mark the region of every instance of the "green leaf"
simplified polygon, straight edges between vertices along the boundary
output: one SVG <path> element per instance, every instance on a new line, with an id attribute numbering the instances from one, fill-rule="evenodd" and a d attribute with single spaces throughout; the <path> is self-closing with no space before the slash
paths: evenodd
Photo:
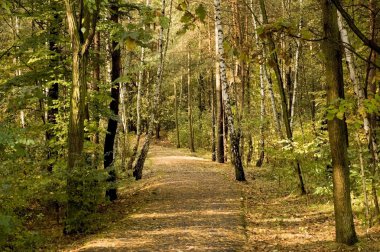
<path id="1" fill-rule="evenodd" d="M 204 21 L 206 17 L 207 12 L 205 8 L 201 3 L 196 9 L 195 12 L 197 16 L 201 22 L 205 22 Z"/>
<path id="2" fill-rule="evenodd" d="M 127 50 L 131 51 L 135 49 L 137 46 L 137 45 L 136 41 L 130 38 L 127 38 L 125 41 L 125 43 Z"/>
<path id="3" fill-rule="evenodd" d="M 113 83 L 126 83 L 131 81 L 131 80 L 130 76 L 126 75 L 125 75 L 123 76 L 122 76 L 116 79 Z"/>
<path id="4" fill-rule="evenodd" d="M 180 20 L 182 23 L 188 23 L 193 20 L 194 17 L 193 16 L 190 12 L 186 11 L 183 15 Z"/>
<path id="5" fill-rule="evenodd" d="M 6 13 L 10 14 L 11 13 L 9 7 L 8 3 L 9 4 L 7 1 L 1 1 L 1 8 L 5 10 Z"/>
<path id="6" fill-rule="evenodd" d="M 176 8 L 180 11 L 185 11 L 187 8 L 187 2 L 185 1 L 181 1 L 183 2 L 180 2 Z"/>
<path id="7" fill-rule="evenodd" d="M 159 22 L 161 27 L 165 29 L 168 29 L 170 25 L 170 19 L 168 17 L 164 16 L 162 17 L 160 17 Z"/>

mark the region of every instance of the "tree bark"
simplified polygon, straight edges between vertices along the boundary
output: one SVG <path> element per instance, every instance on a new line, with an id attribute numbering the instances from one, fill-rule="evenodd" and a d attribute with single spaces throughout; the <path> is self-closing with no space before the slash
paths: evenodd
<path id="1" fill-rule="evenodd" d="M 377 137 L 376 132 L 379 131 L 378 127 L 378 123 L 379 117 L 374 113 L 366 114 L 368 118 L 368 127 L 366 132 L 368 144 L 369 151 L 371 155 L 372 162 L 370 171 L 371 173 L 372 196 L 374 205 L 374 216 L 377 223 L 380 221 L 380 210 L 377 193 L 378 179 L 378 166 L 380 161 L 379 154 L 378 140 Z M 366 88 L 363 92 L 364 94 L 364 98 L 374 99 L 380 88 L 380 85 L 378 88 L 378 81 L 376 81 L 377 69 L 372 64 L 368 64 L 367 70 L 366 83 L 365 82 Z M 378 12 L 380 8 L 378 1 L 370 0 L 369 6 L 370 8 L 370 25 L 371 41 L 379 42 L 378 25 Z M 378 59 L 379 52 L 371 50 L 370 53 L 370 58 L 369 56 L 371 62 L 376 62 Z"/>
<path id="2" fill-rule="evenodd" d="M 51 7 L 54 12 L 54 20 L 50 23 L 49 32 L 50 32 L 49 49 L 52 54 L 52 58 L 49 65 L 50 69 L 55 69 L 59 65 L 59 61 L 58 56 L 61 51 L 58 45 L 59 28 L 62 23 L 62 19 L 58 12 L 56 3 L 51 3 Z M 57 82 L 54 82 L 48 89 L 48 101 L 47 122 L 52 126 L 56 124 L 56 117 L 58 113 L 58 109 L 55 104 L 59 97 L 59 86 Z M 49 127 L 46 133 L 46 138 L 48 145 L 48 154 L 47 156 L 49 160 L 48 171 L 52 172 L 55 161 L 57 158 L 58 152 L 52 147 L 52 143 L 56 137 L 54 130 Z M 53 75 L 53 81 L 57 78 L 56 74 Z M 54 161 L 50 160 L 54 159 Z"/>
<path id="3" fill-rule="evenodd" d="M 228 86 L 226 74 L 226 67 L 224 58 L 223 37 L 223 31 L 221 23 L 221 19 L 220 0 L 214 0 L 215 16 L 215 25 L 217 33 L 216 32 L 217 48 L 216 46 L 217 60 L 219 61 L 220 75 L 220 79 L 222 87 L 222 93 L 224 106 L 227 119 L 230 139 L 231 159 L 232 163 L 235 168 L 235 174 L 236 180 L 241 181 L 245 181 L 245 176 L 243 166 L 241 159 L 240 150 L 240 137 L 238 133 L 235 128 L 233 115 L 231 107 L 229 95 L 227 90 Z"/>
<path id="4" fill-rule="evenodd" d="M 189 136 L 189 148 L 191 152 L 195 152 L 194 141 L 194 134 L 193 123 L 192 104 L 192 97 L 191 78 L 191 62 L 190 52 L 188 48 L 187 59 L 187 64 L 188 62 L 187 70 L 187 78 L 188 86 L 187 84 L 188 98 L 188 116 Z"/>
<path id="5" fill-rule="evenodd" d="M 258 155 L 258 159 L 256 163 L 256 167 L 261 167 L 263 163 L 265 155 L 265 150 L 264 152 L 265 146 L 264 124 L 265 116 L 265 89 L 264 78 L 265 72 L 263 56 L 265 55 L 262 55 L 260 62 L 259 76 L 260 80 L 260 143 Z M 253 16 L 253 22 L 255 30 L 255 35 L 256 45 L 257 49 L 262 51 L 263 53 L 263 47 L 259 42 L 259 38 L 257 32 L 257 26 L 255 18 Z"/>
<path id="6" fill-rule="evenodd" d="M 280 68 L 279 62 L 276 51 L 276 47 L 273 38 L 271 34 L 269 34 L 268 37 L 269 54 L 271 63 L 277 79 L 278 88 L 280 93 L 282 109 L 283 121 L 285 126 L 287 139 L 291 144 L 293 141 L 292 128 L 291 130 L 287 102 L 287 100 Z M 295 162 L 296 164 L 295 168 L 297 173 L 301 194 L 306 194 L 306 191 L 303 179 L 303 177 L 299 160 L 296 158 Z M 264 24 L 268 24 L 268 19 L 266 11 L 265 4 L 264 0 L 260 0 L 260 7 Z"/>
<path id="7" fill-rule="evenodd" d="M 159 65 L 157 71 L 156 80 L 154 81 L 153 88 L 154 92 L 153 97 L 153 101 L 150 108 L 150 115 L 148 128 L 148 132 L 141 151 L 133 170 L 133 175 L 137 181 L 142 178 L 142 173 L 146 158 L 148 154 L 150 144 L 153 134 L 156 119 L 158 116 L 157 111 L 158 107 L 159 109 L 161 88 L 163 76 L 164 62 L 164 52 L 163 47 L 164 27 L 161 26 L 159 36 L 158 42 L 159 60 Z M 165 0 L 162 0 L 161 15 L 162 17 L 165 16 Z"/>
<path id="8" fill-rule="evenodd" d="M 295 106 L 297 97 L 299 78 L 299 62 L 302 44 L 301 38 L 300 40 L 298 37 L 297 42 L 297 46 L 295 56 L 294 76 L 293 89 L 291 102 L 290 111 L 290 125 L 291 129 L 293 129 L 295 110 Z M 303 7 L 303 0 L 299 0 L 300 11 L 301 11 L 300 15 L 301 15 L 298 26 L 298 35 L 300 38 L 301 34 L 301 31 L 303 23 L 303 15 L 302 11 Z"/>
<path id="9" fill-rule="evenodd" d="M 211 104 L 212 122 L 212 161 L 216 161 L 216 155 L 217 157 L 216 148 L 216 127 L 217 129 L 216 120 L 216 95 L 215 84 L 212 76 L 214 76 L 213 71 L 211 71 L 210 81 L 211 89 Z"/>
<path id="10" fill-rule="evenodd" d="M 351 51 L 344 47 L 345 58 L 349 72 L 349 74 L 351 81 L 354 86 L 354 89 L 357 97 L 357 101 L 358 109 L 362 108 L 365 97 L 364 91 L 362 87 L 357 80 L 355 66 L 353 60 L 354 59 Z M 364 171 L 363 156 L 362 152 L 361 143 L 358 133 L 356 133 L 356 137 L 359 149 L 359 156 L 363 186 L 363 192 L 365 200 L 366 211 L 368 210 L 368 205 L 366 185 L 366 180 Z M 350 45 L 347 31 L 344 27 L 342 18 L 340 13 L 338 11 L 338 24 L 340 33 L 340 37 L 343 44 Z M 362 114 L 363 122 L 363 127 L 365 134 L 367 138 L 368 146 L 371 146 L 372 137 L 371 139 L 370 135 L 370 124 L 368 114 Z M 374 204 L 378 206 L 377 199 L 377 194 L 376 189 L 372 191 L 373 194 Z M 370 216 L 366 213 L 366 220 L 369 220 L 368 216 Z M 370 180 L 374 181 L 374 177 Z M 370 153 L 372 148 L 369 148 Z"/>
<path id="11" fill-rule="evenodd" d="M 349 170 L 347 152 L 346 127 L 344 119 L 340 119 L 335 116 L 332 120 L 328 120 L 328 132 L 331 151 L 333 171 L 333 184 L 334 206 L 336 234 L 336 241 L 343 244 L 351 245 L 357 242 L 351 205 Z M 339 47 L 339 31 L 337 21 L 337 14 L 336 9 L 330 0 L 320 0 L 323 17 L 323 24 L 325 39 L 322 43 L 322 51 L 324 55 L 326 72 L 326 76 L 327 106 L 336 106 L 340 99 L 344 99 L 344 90 L 343 71 L 341 57 L 342 59 L 341 51 Z"/>
<path id="12" fill-rule="evenodd" d="M 220 68 L 218 60 L 215 63 L 215 76 L 216 96 L 216 100 L 217 126 L 217 130 L 216 135 L 217 133 L 216 141 L 217 139 L 216 148 L 216 161 L 219 163 L 224 163 L 225 158 L 224 145 L 225 145 L 224 140 L 224 115 L 222 91 L 220 77 Z M 216 48 L 218 48 L 218 42 L 215 38 Z M 215 27 L 215 36 L 217 36 L 217 27 Z"/>
<path id="13" fill-rule="evenodd" d="M 85 231 L 85 225 L 84 221 L 85 215 L 92 211 L 89 206 L 84 204 L 84 193 L 82 173 L 86 169 L 83 154 L 85 109 L 87 88 L 86 71 L 87 67 L 88 49 L 92 42 L 94 36 L 100 5 L 100 0 L 95 0 L 95 9 L 90 11 L 81 0 L 79 4 L 71 0 L 65 0 L 66 13 L 69 33 L 71 38 L 72 54 L 72 80 L 70 102 L 70 109 L 68 135 L 67 181 L 67 185 L 66 189 L 68 198 L 67 215 L 64 232 L 67 234 L 72 233 L 80 233 Z M 79 18 L 77 13 L 80 13 Z"/>
<path id="14" fill-rule="evenodd" d="M 114 82 L 120 77 L 121 63 L 121 52 L 117 41 L 112 41 L 111 50 L 111 59 L 112 63 L 111 72 L 111 96 L 112 100 L 110 103 L 109 107 L 113 115 L 108 119 L 108 123 L 104 146 L 104 169 L 108 169 L 109 176 L 107 180 L 109 183 L 108 188 L 106 191 L 106 197 L 111 201 L 117 200 L 117 189 L 115 184 L 116 180 L 116 172 L 113 166 L 114 158 L 114 146 L 117 129 L 118 121 L 117 119 L 119 111 L 120 86 L 120 82 Z M 110 20 L 116 24 L 118 24 L 119 20 L 119 10 L 118 1 L 116 0 L 111 3 L 111 16 Z"/>
<path id="15" fill-rule="evenodd" d="M 174 82 L 174 102 L 175 116 L 176 134 L 176 147 L 179 148 L 181 147 L 180 142 L 179 122 L 178 115 L 179 112 L 178 109 L 177 85 L 177 82 Z"/>

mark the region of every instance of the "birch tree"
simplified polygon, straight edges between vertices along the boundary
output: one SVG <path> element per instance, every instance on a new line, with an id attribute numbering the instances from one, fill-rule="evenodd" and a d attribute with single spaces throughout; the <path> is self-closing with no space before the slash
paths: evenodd
<path id="1" fill-rule="evenodd" d="M 228 92 L 228 86 L 226 72 L 226 66 L 224 56 L 223 39 L 223 30 L 221 22 L 221 13 L 220 0 L 214 0 L 215 20 L 216 34 L 216 38 L 215 38 L 217 42 L 216 47 L 216 54 L 218 62 L 219 62 L 220 80 L 222 88 L 222 92 L 223 102 L 227 119 L 230 140 L 231 158 L 231 162 L 235 168 L 235 174 L 236 180 L 241 181 L 245 181 L 245 176 L 242 162 L 240 152 L 240 138 L 239 133 L 235 127 L 234 123 L 234 119 L 231 107 L 230 100 Z"/>
<path id="2" fill-rule="evenodd" d="M 159 108 L 160 100 L 161 87 L 163 78 L 164 60 L 163 40 L 164 36 L 164 28 L 161 24 L 160 29 L 158 43 L 159 62 L 156 76 L 155 80 L 153 84 L 153 101 L 150 105 L 150 115 L 149 119 L 148 132 L 142 148 L 139 156 L 133 169 L 133 175 L 137 181 L 142 178 L 142 173 L 146 158 L 147 157 L 151 141 L 154 131 L 156 121 L 158 116 L 157 109 Z M 165 15 L 165 0 L 162 0 L 161 5 L 162 3 L 161 10 L 161 16 L 164 17 Z"/>

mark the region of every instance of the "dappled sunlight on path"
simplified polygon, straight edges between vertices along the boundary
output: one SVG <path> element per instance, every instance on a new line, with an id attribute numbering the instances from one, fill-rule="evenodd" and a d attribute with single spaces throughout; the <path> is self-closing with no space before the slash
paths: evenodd
<path id="1" fill-rule="evenodd" d="M 147 168 L 149 174 L 147 186 L 145 190 L 147 194 L 144 198 L 144 206 L 119 221 L 115 227 L 96 237 L 92 237 L 81 246 L 72 251 L 241 251 L 245 245 L 244 222 L 244 213 L 242 209 L 241 189 L 230 177 L 233 170 L 227 165 L 218 165 L 205 159 L 191 156 L 183 150 L 178 150 L 157 146 L 153 146 Z"/>
<path id="2" fill-rule="evenodd" d="M 355 246 L 349 247 L 334 242 L 334 221 L 332 203 L 314 195 L 300 196 L 293 190 L 279 185 L 270 167 L 256 168 L 246 168 L 248 183 L 234 182 L 233 168 L 228 164 L 218 164 L 186 150 L 155 145 L 151 149 L 142 180 L 135 182 L 122 181 L 119 200 L 105 208 L 106 226 L 97 233 L 79 239 L 63 251 L 255 251 L 264 252 L 287 251 L 314 251 L 319 252 L 342 251 L 379 251 L 380 243 L 380 231 L 373 230 L 367 237 L 359 223 L 356 223 L 361 242 Z"/>

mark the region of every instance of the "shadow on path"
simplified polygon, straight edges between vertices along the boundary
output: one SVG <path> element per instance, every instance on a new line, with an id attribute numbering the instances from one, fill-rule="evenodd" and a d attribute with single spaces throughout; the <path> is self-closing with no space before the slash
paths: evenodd
<path id="1" fill-rule="evenodd" d="M 73 251 L 242 251 L 245 243 L 244 227 L 244 217 L 242 209 L 241 191 L 235 182 L 230 177 L 232 170 L 229 166 L 217 164 L 205 159 L 190 156 L 183 150 L 177 150 L 153 145 L 147 169 L 149 176 L 148 180 L 152 180 L 145 189 L 149 192 L 144 198 L 143 207 L 119 220 L 115 226 L 89 239 L 86 243 Z"/>

